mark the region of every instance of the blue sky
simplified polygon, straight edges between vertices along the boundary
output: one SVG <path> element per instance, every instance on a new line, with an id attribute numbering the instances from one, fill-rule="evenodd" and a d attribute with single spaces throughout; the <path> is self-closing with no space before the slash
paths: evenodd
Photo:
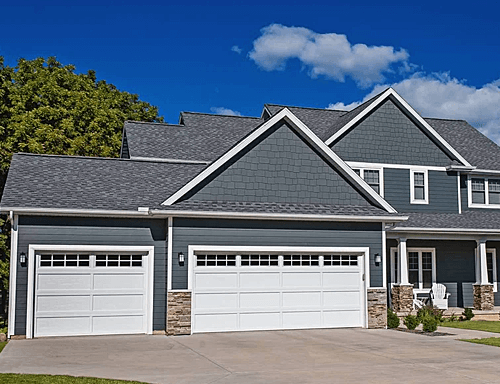
<path id="1" fill-rule="evenodd" d="M 423 116 L 466 119 L 496 141 L 500 140 L 500 44 L 498 25 L 500 6 L 480 1 L 472 3 L 421 1 L 405 6 L 400 1 L 343 3 L 311 1 L 254 1 L 246 3 L 209 1 L 187 2 L 124 1 L 118 2 L 88 1 L 80 5 L 76 2 L 46 2 L 1 5 L 4 17 L 0 26 L 0 53 L 11 66 L 20 57 L 29 58 L 55 56 L 63 63 L 76 65 L 78 71 L 96 70 L 98 77 L 114 84 L 120 89 L 139 94 L 140 98 L 158 106 L 166 121 L 176 123 L 180 111 L 241 113 L 245 115 L 260 115 L 264 102 L 315 107 L 352 108 L 372 94 L 392 84 Z"/>

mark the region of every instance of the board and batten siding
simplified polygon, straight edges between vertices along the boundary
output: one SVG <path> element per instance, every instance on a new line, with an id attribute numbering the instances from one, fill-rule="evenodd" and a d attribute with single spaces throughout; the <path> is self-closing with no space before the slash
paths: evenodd
<path id="1" fill-rule="evenodd" d="M 382 265 L 376 266 L 374 260 L 374 255 L 382 252 L 382 236 L 380 223 L 340 223 L 318 222 L 292 222 L 206 219 L 204 220 L 175 218 L 173 225 L 173 256 L 172 277 L 173 289 L 187 289 L 188 260 L 181 266 L 177 261 L 177 256 L 180 251 L 187 255 L 189 245 L 252 246 L 266 246 L 329 247 L 370 247 L 370 278 L 371 286 L 376 287 L 382 286 Z"/>
<path id="2" fill-rule="evenodd" d="M 441 213 L 458 213 L 458 197 L 457 174 L 454 172 L 434 171 L 428 170 L 429 198 L 429 204 L 410 204 L 410 170 L 406 169 L 384 168 L 384 198 L 399 212 L 418 212 Z"/>
<path id="3" fill-rule="evenodd" d="M 19 253 L 24 252 L 28 254 L 29 244 L 75 245 L 150 246 L 155 246 L 153 314 L 153 330 L 165 330 L 166 280 L 167 269 L 166 250 L 166 220 L 130 219 L 82 218 L 48 217 L 19 217 Z M 18 262 L 17 277 L 15 334 L 26 334 L 26 318 L 27 280 L 28 272 L 26 266 L 21 266 Z"/>

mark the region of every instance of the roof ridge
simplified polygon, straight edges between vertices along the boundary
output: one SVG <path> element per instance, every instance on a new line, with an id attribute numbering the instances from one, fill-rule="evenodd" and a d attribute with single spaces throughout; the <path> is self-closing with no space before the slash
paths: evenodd
<path id="1" fill-rule="evenodd" d="M 151 125 L 149 124 L 156 125 L 174 126 L 179 127 L 184 127 L 183 125 L 177 124 L 166 123 L 156 122 L 148 122 L 132 120 L 127 120 L 123 123 L 125 124 L 127 123 L 142 124 L 146 124 Z"/>
<path id="2" fill-rule="evenodd" d="M 333 109 L 314 107 L 306 107 L 300 106 L 286 105 L 269 103 L 265 103 L 264 106 L 274 106 L 286 108 L 294 108 L 307 109 L 324 111 L 341 112 L 347 113 L 351 111 Z"/>
<path id="3" fill-rule="evenodd" d="M 256 119 L 261 120 L 261 117 L 249 116 L 226 115 L 210 113 L 202 112 L 195 112 L 187 111 L 183 111 L 179 113 L 182 114 L 194 114 L 203 115 L 220 117 L 239 118 Z"/>

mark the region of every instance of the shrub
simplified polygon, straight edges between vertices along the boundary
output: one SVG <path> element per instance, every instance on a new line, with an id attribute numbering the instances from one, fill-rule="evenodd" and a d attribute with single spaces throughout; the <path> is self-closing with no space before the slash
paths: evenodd
<path id="1" fill-rule="evenodd" d="M 465 308 L 462 314 L 465 318 L 466 320 L 470 320 L 475 316 L 473 312 L 472 308 Z"/>
<path id="2" fill-rule="evenodd" d="M 419 322 L 417 318 L 418 317 L 413 315 L 409 315 L 405 317 L 404 322 L 405 326 L 410 330 L 414 330 L 419 324 Z"/>
<path id="3" fill-rule="evenodd" d="M 429 316 L 426 316 L 422 319 L 423 329 L 424 332 L 435 332 L 437 329 L 438 324 L 438 320 L 433 316 L 427 315 Z"/>
<path id="4" fill-rule="evenodd" d="M 400 322 L 400 321 L 396 313 L 390 308 L 388 308 L 387 311 L 387 324 L 388 328 L 396 328 L 399 326 Z"/>
<path id="5" fill-rule="evenodd" d="M 444 311 L 437 308 L 435 308 L 431 306 L 424 306 L 418 310 L 417 315 L 419 322 L 422 322 L 424 317 L 429 316 L 434 317 L 439 323 L 444 321 L 443 317 L 443 313 Z"/>

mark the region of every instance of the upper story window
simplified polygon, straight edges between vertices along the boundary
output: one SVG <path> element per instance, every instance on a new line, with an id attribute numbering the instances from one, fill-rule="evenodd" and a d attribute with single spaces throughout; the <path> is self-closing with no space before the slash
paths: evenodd
<path id="1" fill-rule="evenodd" d="M 411 204 L 428 204 L 429 201 L 428 196 L 429 195 L 428 188 L 428 174 L 427 170 L 410 170 L 410 200 Z"/>
<path id="2" fill-rule="evenodd" d="M 370 169 L 354 168 L 354 172 L 363 179 L 364 179 L 367 184 L 376 192 L 383 197 L 383 169 Z"/>
<path id="3" fill-rule="evenodd" d="M 473 207 L 476 206 L 478 207 L 493 206 L 497 208 L 500 207 L 500 179 L 494 178 L 481 178 L 473 177 L 469 179 L 469 205 Z"/>

